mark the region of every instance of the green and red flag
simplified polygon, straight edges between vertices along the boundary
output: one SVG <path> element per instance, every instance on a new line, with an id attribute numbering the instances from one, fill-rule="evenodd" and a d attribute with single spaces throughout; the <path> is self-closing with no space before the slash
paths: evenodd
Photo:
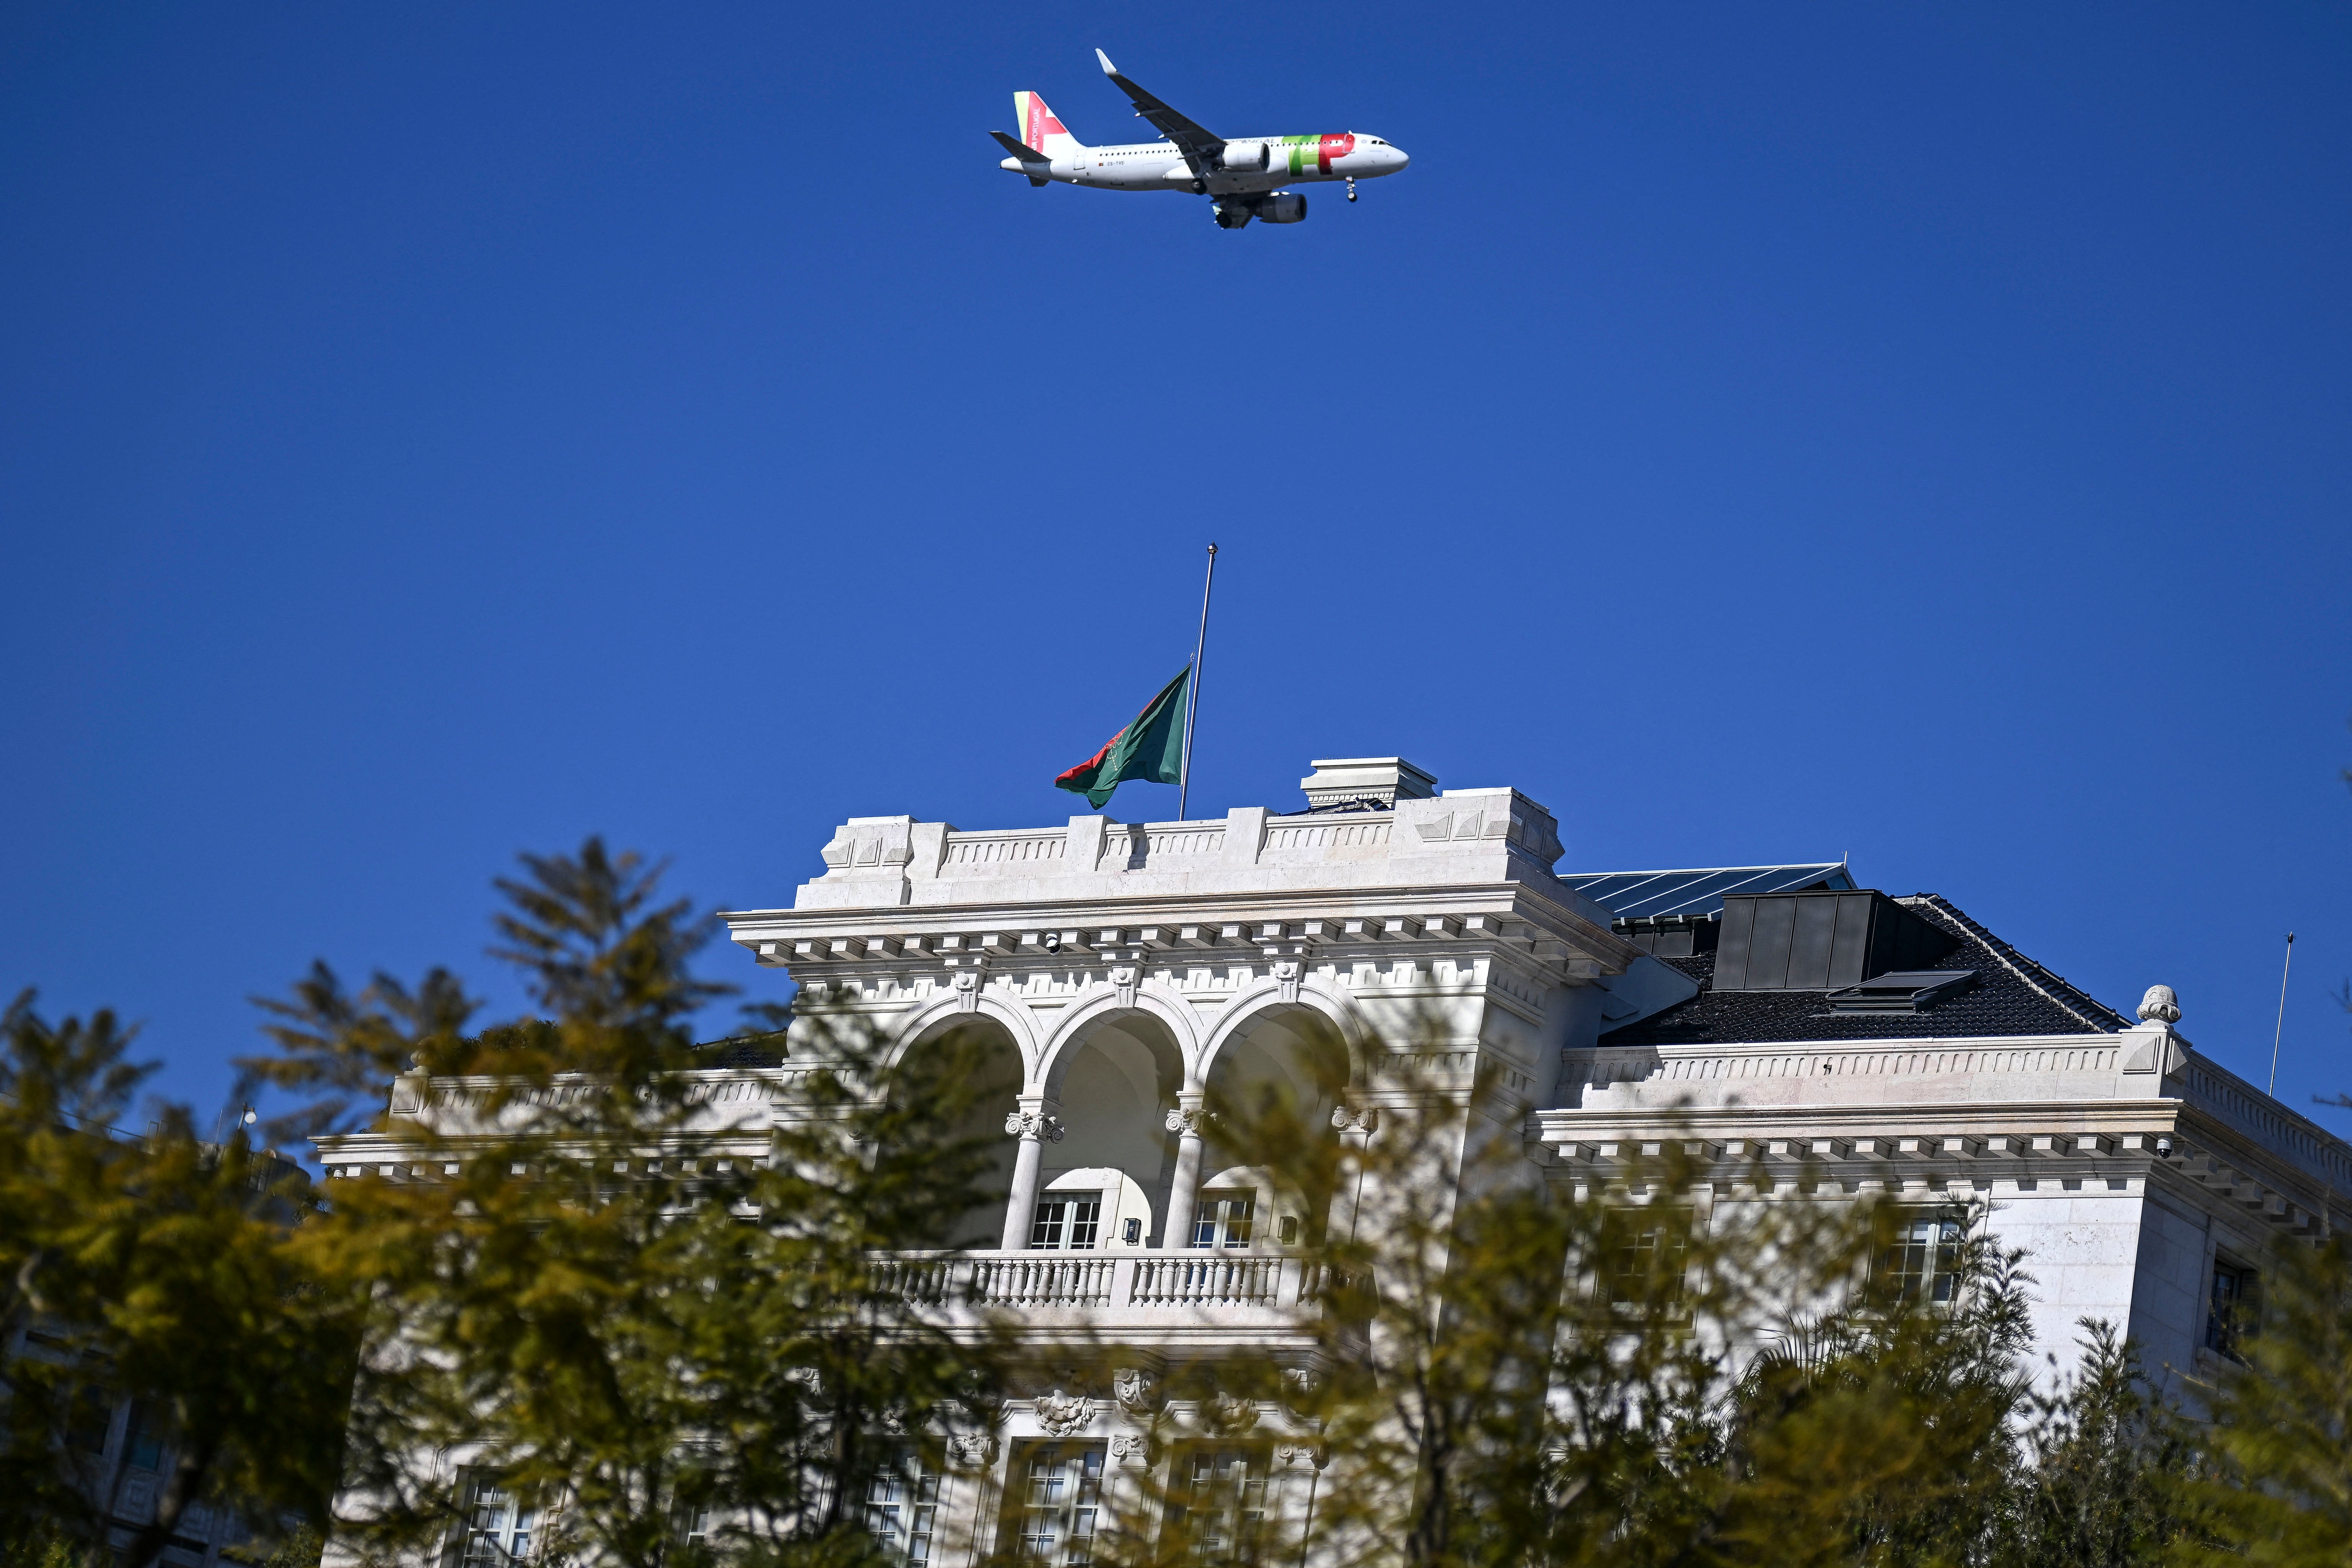
<path id="1" fill-rule="evenodd" d="M 1173 784 L 1181 781 L 1182 743 L 1191 671 L 1189 665 L 1145 707 L 1139 716 L 1112 737 L 1094 756 L 1061 773 L 1055 781 L 1055 787 L 1084 795 L 1097 811 L 1107 805 L 1118 784 L 1131 780 Z"/>

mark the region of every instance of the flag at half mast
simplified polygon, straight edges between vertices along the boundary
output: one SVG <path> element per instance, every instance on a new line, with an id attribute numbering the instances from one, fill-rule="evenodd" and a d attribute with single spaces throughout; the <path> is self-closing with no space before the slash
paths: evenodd
<path id="1" fill-rule="evenodd" d="M 1119 783 L 1133 781 L 1175 784 L 1180 782 L 1184 723 L 1192 670 L 1188 666 L 1093 756 L 1061 773 L 1055 781 L 1055 787 L 1084 795 L 1095 809 L 1105 807 Z"/>

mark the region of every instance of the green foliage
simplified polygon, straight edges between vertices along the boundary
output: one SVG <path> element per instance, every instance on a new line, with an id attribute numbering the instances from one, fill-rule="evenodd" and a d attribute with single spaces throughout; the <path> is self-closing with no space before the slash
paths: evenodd
<path id="1" fill-rule="evenodd" d="M 125 1400 L 168 1455 L 152 1521 L 134 1531 L 121 1561 L 129 1568 L 151 1563 L 190 1506 L 230 1501 L 259 1510 L 322 1510 L 337 1479 L 344 1380 L 356 1347 L 353 1304 L 321 1289 L 299 1261 L 299 1222 L 308 1213 L 307 1183 L 237 1135 L 220 1146 L 198 1140 L 184 1108 L 166 1107 L 144 1138 L 121 1138 L 110 1131 L 150 1068 L 125 1061 L 130 1036 L 107 1014 L 47 1025 L 26 994 L 0 1020 L 0 1277 L 6 1288 L 1 1342 L 23 1347 L 0 1364 L 6 1449 L 0 1456 L 0 1531 L 19 1540 L 63 1531 L 88 1543 L 91 1560 L 112 1559 L 100 1544 L 124 1471 L 100 1451 L 115 1408 Z"/>
<path id="2" fill-rule="evenodd" d="M 1538 1180 L 1518 1148 L 1515 1115 L 1481 1089 L 1392 1079 L 1376 1095 L 1374 1131 L 1334 1141 L 1311 1107 L 1273 1093 L 1255 1104 L 1215 1102 L 1220 1142 L 1245 1152 L 1330 1222 L 1307 1242 L 1307 1268 L 1325 1284 L 1315 1331 L 1319 1376 L 1290 1380 L 1288 1404 L 1318 1431 L 1327 1457 L 1313 1523 L 1318 1560 L 1411 1564 L 1933 1564 L 1984 1562 L 2000 1528 L 2015 1471 L 2011 1424 L 2026 1399 L 2024 1285 L 2016 1257 L 1973 1241 L 1947 1260 L 1954 1301 L 1906 1298 L 1877 1266 L 1894 1243 L 1898 1213 L 1885 1203 L 1773 1196 L 1771 1174 L 1750 1168 L 1730 1185 L 1677 1140 L 1587 1176 L 1583 1192 Z M 1131 1541 L 1150 1537 L 1146 1520 L 1129 1521 Z"/>
<path id="3" fill-rule="evenodd" d="M 2021 1568 L 2126 1568 L 2163 1563 L 2173 1549 L 2212 1539 L 2213 1523 L 2198 1502 L 2194 1483 L 2200 1472 L 2195 1428 L 2168 1402 L 2151 1393 L 2136 1352 L 2105 1321 L 2085 1319 L 2080 1364 L 2063 1387 L 2035 1400 L 2034 1419 L 2025 1432 L 2031 1463 L 2021 1471 L 2013 1516 L 2007 1521 L 1996 1561 Z"/>
<path id="4" fill-rule="evenodd" d="M 2245 1364 L 2221 1379 L 2211 1395 L 2213 1472 L 2198 1491 L 2238 1549 L 2226 1554 L 2200 1545 L 2183 1548 L 2184 1560 L 2232 1561 L 2289 1568 L 2352 1563 L 2352 1242 L 2338 1235 L 2317 1243 L 2283 1238 L 2269 1252 L 2260 1330 L 2239 1342 Z"/>
<path id="5" fill-rule="evenodd" d="M 462 1071 L 467 1088 L 439 1091 L 429 1117 L 379 1117 L 394 1174 L 336 1181 L 331 1215 L 303 1236 L 309 1267 L 371 1302 L 370 1344 L 352 1404 L 349 1507 L 337 1528 L 365 1552 L 436 1547 L 462 1519 L 461 1468 L 539 1505 L 541 1552 L 649 1568 L 679 1556 L 689 1521 L 709 1516 L 701 1554 L 757 1563 L 845 1562 L 867 1550 L 860 1513 L 867 1482 L 910 1444 L 937 1446 L 942 1426 L 970 1420 L 993 1399 L 988 1348 L 949 1337 L 909 1303 L 893 1254 L 970 1204 L 991 1152 L 942 1138 L 970 1073 L 951 1040 L 919 1084 L 905 1080 L 874 1040 L 845 1033 L 808 1042 L 793 1063 L 796 1120 L 772 1132 L 764 1099 L 736 1122 L 701 1092 L 714 1078 L 695 1050 L 688 1019 L 725 988 L 695 979 L 689 963 L 707 937 L 682 903 L 658 902 L 656 872 L 591 840 L 576 857 L 527 858 L 525 878 L 505 883 L 498 955 L 519 966 L 539 1016 L 458 1036 L 474 1005 L 436 977 L 410 992 L 382 978 L 352 999 L 322 970 L 272 1010 L 280 1055 L 251 1066 L 278 1088 L 316 1097 L 301 1116 L 316 1125 L 347 1117 L 352 1087 L 410 1055 L 408 1095 Z"/>

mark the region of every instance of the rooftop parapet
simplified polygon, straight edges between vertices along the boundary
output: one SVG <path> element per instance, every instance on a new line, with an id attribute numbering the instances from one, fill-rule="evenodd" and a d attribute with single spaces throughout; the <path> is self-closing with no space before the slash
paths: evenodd
<path id="1" fill-rule="evenodd" d="M 851 817 L 822 849 L 827 870 L 798 889 L 794 908 L 801 910 L 1068 901 L 1516 882 L 1605 924 L 1608 914 L 1559 880 L 1550 869 L 1562 852 L 1556 820 L 1544 806 L 1507 787 L 1454 790 L 1418 799 L 1406 795 L 1421 771 L 1398 763 L 1387 773 L 1393 804 L 1386 807 L 1277 815 L 1264 807 L 1238 807 L 1221 818 L 1133 825 L 1086 815 L 1047 828 L 969 831 L 905 816 Z M 1377 793 L 1379 780 L 1349 779 L 1350 800 Z"/>

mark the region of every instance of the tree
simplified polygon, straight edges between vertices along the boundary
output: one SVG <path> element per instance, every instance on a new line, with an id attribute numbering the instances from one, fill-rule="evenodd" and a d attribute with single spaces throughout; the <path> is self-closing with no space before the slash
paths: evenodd
<path id="1" fill-rule="evenodd" d="M 0 1472 L 5 1533 L 16 1546 L 65 1531 L 90 1567 L 119 1561 L 109 1541 L 129 1467 L 107 1461 L 105 1432 L 121 1403 L 168 1459 L 151 1512 L 120 1552 L 122 1568 L 146 1568 L 195 1504 L 228 1504 L 268 1532 L 282 1517 L 322 1510 L 335 1483 L 345 1383 L 357 1321 L 350 1302 L 322 1289 L 300 1262 L 300 1223 L 311 1214 L 307 1184 L 248 1143 L 241 1129 L 222 1145 L 200 1141 L 184 1107 L 165 1106 L 145 1137 L 123 1138 L 111 1131 L 152 1067 L 125 1059 L 131 1037 L 109 1013 L 47 1025 L 26 992 L 0 1018 L 0 1278 L 6 1293 L 0 1381 L 7 1438 Z"/>
<path id="2" fill-rule="evenodd" d="M 2337 1235 L 2316 1242 L 2282 1237 L 2270 1249 L 2258 1330 L 2238 1341 L 2243 1364 L 2221 1379 L 2210 1397 L 2212 1475 L 2198 1489 L 2236 1550 L 2224 1552 L 2200 1542 L 2184 1548 L 2183 1556 L 2296 1568 L 2352 1561 L 2352 1241 Z"/>
<path id="3" fill-rule="evenodd" d="M 2038 1398 L 2027 1434 L 2032 1463 L 2021 1471 L 2013 1512 L 2006 1521 L 1998 1561 L 2021 1568 L 2127 1568 L 2163 1562 L 2176 1545 L 2210 1537 L 2210 1528 L 2196 1500 L 2197 1448 L 2189 1424 L 2147 1384 L 2135 1348 L 2103 1320 L 2084 1319 L 2082 1361 L 2062 1387 Z"/>
<path id="4" fill-rule="evenodd" d="M 370 1300 L 369 1333 L 352 1404 L 342 1544 L 362 1552 L 439 1543 L 467 1524 L 467 1485 L 497 1489 L 509 1533 L 483 1548 L 509 1549 L 529 1510 L 535 1552 L 646 1568 L 696 1554 L 768 1563 L 851 1561 L 872 1549 L 862 1530 L 865 1489 L 909 1444 L 932 1446 L 990 1397 L 987 1352 L 933 1327 L 888 1254 L 970 1201 L 988 1151 L 940 1140 L 961 1079 L 951 1069 L 919 1105 L 872 1040 L 832 1037 L 790 1064 L 800 1119 L 779 1130 L 730 1125 L 705 1096 L 713 1075 L 689 1028 L 695 1012 L 730 989 L 696 979 L 690 963 L 709 935 L 683 901 L 659 902 L 657 869 L 589 840 L 575 857 L 524 858 L 524 877 L 504 882 L 497 955 L 519 967 L 537 1016 L 465 1034 L 474 1005 L 444 973 L 409 989 L 383 977 L 353 996 L 322 966 L 271 1010 L 278 1054 L 247 1063 L 257 1079 L 306 1099 L 293 1120 L 317 1129 L 352 1128 L 371 1086 L 402 1071 L 427 1113 L 368 1118 L 394 1151 L 390 1173 L 334 1181 L 329 1215 L 302 1237 L 310 1267 Z"/>
<path id="5" fill-rule="evenodd" d="M 1398 1079 L 1351 1098 L 1334 1082 L 1350 1133 L 1336 1141 L 1296 1101 L 1273 1092 L 1256 1103 L 1213 1102 L 1221 1140 L 1267 1167 L 1329 1223 L 1306 1238 L 1309 1273 L 1322 1281 L 1313 1370 L 1265 1368 L 1328 1457 L 1310 1527 L 1318 1561 L 1449 1564 L 1943 1563 L 1982 1560 L 1997 1533 L 2017 1457 L 2011 1425 L 2027 1394 L 2018 1355 L 2028 1340 L 2019 1258 L 1975 1238 L 1940 1254 L 1933 1279 L 1904 1275 L 1896 1248 L 1905 1216 L 1885 1201 L 1776 1197 L 1774 1175 L 1751 1166 L 1727 1173 L 1695 1138 L 1620 1148 L 1611 1162 L 1558 1187 L 1530 1178 L 1512 1112 L 1478 1088 Z M 1146 1561 L 1169 1551 L 1144 1519 L 1129 1522 L 1131 1551 Z"/>

